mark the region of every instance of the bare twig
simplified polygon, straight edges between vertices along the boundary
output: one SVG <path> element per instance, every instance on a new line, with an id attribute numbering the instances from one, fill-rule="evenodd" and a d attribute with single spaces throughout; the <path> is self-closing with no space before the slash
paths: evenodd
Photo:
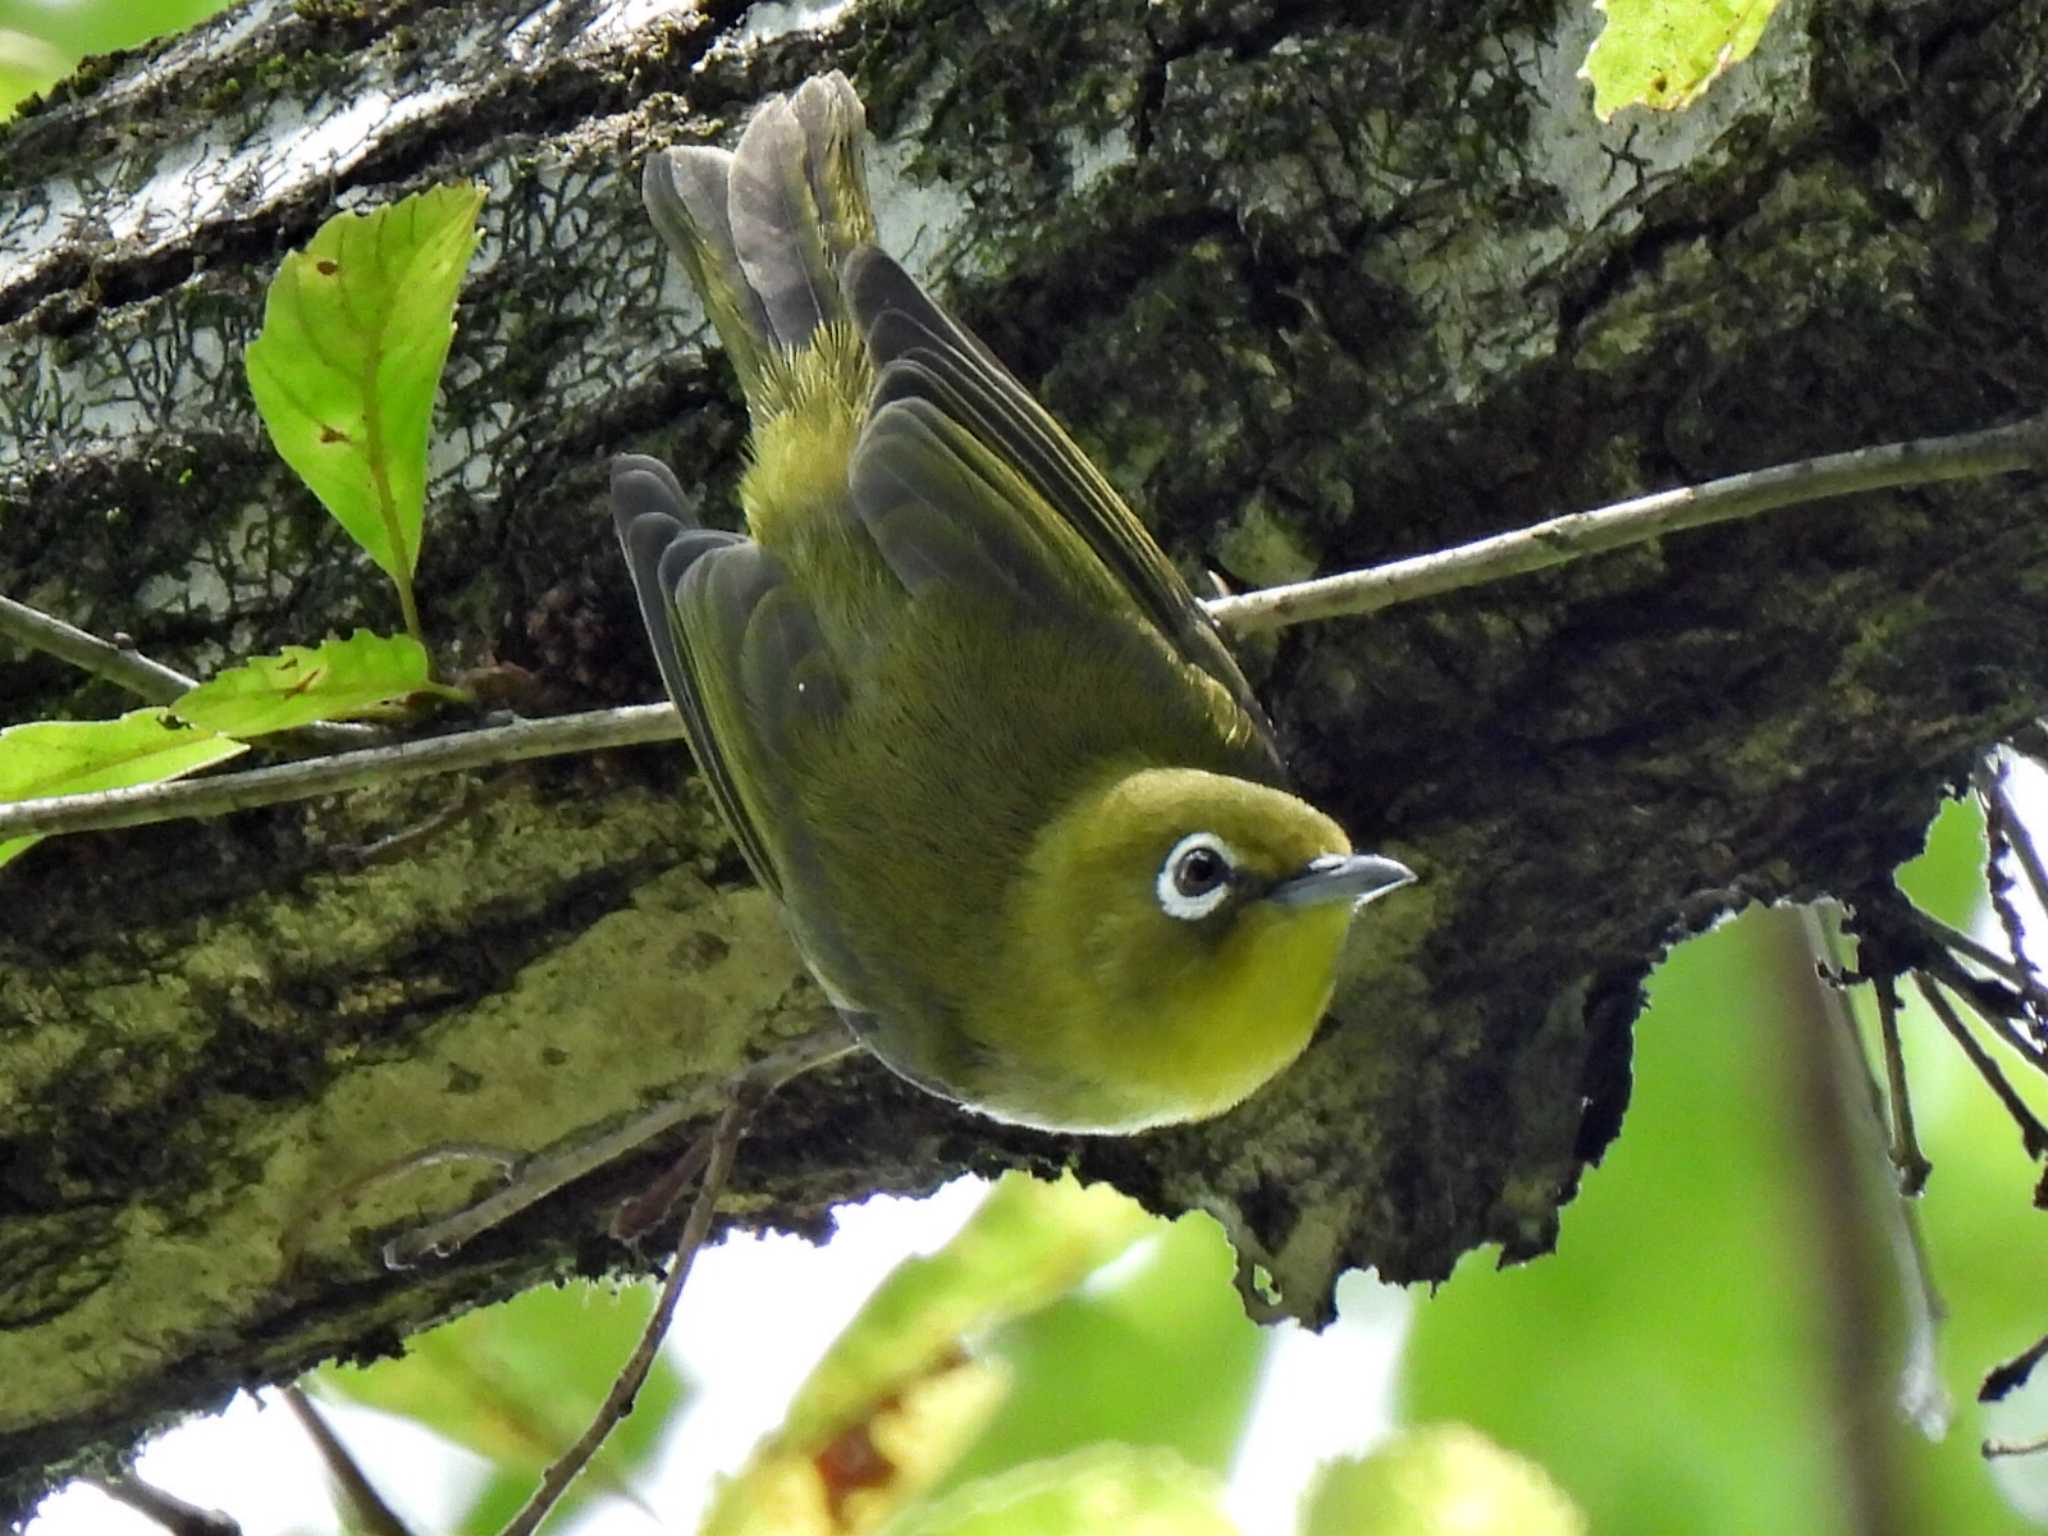
<path id="1" fill-rule="evenodd" d="M 303 1390 L 295 1384 L 280 1389 L 284 1400 L 315 1445 L 347 1516 L 347 1528 L 374 1536 L 412 1536 L 407 1526 L 383 1499 L 350 1452 Z"/>
<path id="2" fill-rule="evenodd" d="M 241 1529 L 236 1521 L 221 1511 L 206 1509 L 188 1502 L 132 1475 L 113 1478 L 90 1478 L 82 1479 L 104 1494 L 141 1514 L 175 1536 L 241 1536 Z"/>
<path id="3" fill-rule="evenodd" d="M 511 1172 L 508 1186 L 450 1215 L 408 1231 L 384 1245 L 383 1257 L 388 1268 L 409 1268 L 427 1258 L 448 1255 L 479 1234 L 498 1225 L 557 1190 L 638 1147 L 685 1120 L 702 1103 L 702 1093 L 661 1101 L 611 1131 L 553 1154 L 522 1163 Z M 852 1052 L 857 1046 L 837 1019 L 790 1041 L 735 1076 L 727 1096 L 757 1103 L 798 1075 Z M 632 1237 L 663 1219 L 673 1194 L 649 1214 L 646 1194 L 629 1203 L 614 1223 L 615 1236 Z M 432 1148 L 377 1174 L 378 1179 L 448 1158 L 450 1149 Z M 476 1156 L 476 1149 L 464 1145 L 455 1155 Z"/>
<path id="4" fill-rule="evenodd" d="M 1876 1216 L 1889 1238 L 1888 1246 L 1903 1289 L 1905 1336 L 1899 1375 L 1899 1403 L 1923 1434 L 1933 1441 L 1945 1437 L 1953 1415 L 1952 1399 L 1942 1380 L 1938 1355 L 1938 1333 L 1947 1312 L 1933 1277 L 1915 1206 L 1903 1187 L 1898 1198 L 1876 1201 Z M 1823 987 L 1819 1005 L 1838 1031 L 1839 1072 L 1846 1077 L 1861 1077 L 1871 1114 L 1868 1124 L 1882 1137 L 1881 1099 L 1865 1065 L 1858 1028 L 1839 979 L 1846 965 L 1839 912 L 1824 918 L 1821 910 L 1810 906 L 1801 910 L 1801 920 L 1810 953 L 1818 960 Z M 1877 987 L 1896 1007 L 1895 977 Z M 1913 1157 L 1920 1158 L 1908 1108 L 1907 1134 Z M 1900 1102 L 1907 1103 L 1900 1078 Z"/>
<path id="5" fill-rule="evenodd" d="M 2048 1075 L 2048 1052 L 2011 1023 L 2012 1016 L 2023 1012 L 2019 993 L 1997 981 L 1978 977 L 1965 970 L 1952 954 L 1937 950 L 1921 956 L 1921 969 L 1969 1004 L 1973 1011 L 2004 1043 L 2036 1070 Z"/>
<path id="6" fill-rule="evenodd" d="M 197 680 L 124 646 L 113 644 L 15 600 L 0 595 L 0 633 L 33 649 L 52 655 L 80 669 L 114 683 L 150 703 L 166 705 L 198 685 Z"/>
<path id="7" fill-rule="evenodd" d="M 1914 974 L 1916 985 L 1940 1021 L 2001 1103 L 2020 1132 L 2025 1150 L 2030 1159 L 2040 1159 L 2048 1150 L 2048 1132 L 2008 1082 L 1992 1058 L 1970 1033 L 1945 994 L 1923 971 Z"/>
<path id="8" fill-rule="evenodd" d="M 1224 628 L 1245 632 L 1334 617 L 1364 615 L 1400 604 L 1559 565 L 1679 531 L 1745 518 L 1778 508 L 1876 489 L 2013 472 L 2048 465 L 2048 418 L 2037 417 L 2004 427 L 1943 438 L 1919 439 L 1812 459 L 1643 496 L 1604 508 L 1562 516 L 1515 532 L 1369 569 L 1283 586 L 1211 602 L 1208 610 Z"/>
<path id="9" fill-rule="evenodd" d="M 507 1186 L 445 1217 L 416 1227 L 384 1244 L 382 1259 L 390 1269 L 408 1269 L 429 1258 L 447 1257 L 482 1232 L 488 1231 L 565 1186 L 683 1122 L 700 1105 L 699 1096 L 662 1100 L 615 1129 L 551 1155 L 516 1163 L 509 1171 Z M 378 1173 L 382 1177 L 446 1159 L 447 1149 L 435 1146 Z"/>
<path id="10" fill-rule="evenodd" d="M 1916 1197 L 1923 1189 L 1932 1167 L 1918 1146 L 1898 1027 L 1895 977 L 1877 977 L 1874 983 L 1891 1110 L 1890 1159 L 1898 1175 L 1900 1194 Z"/>
<path id="11" fill-rule="evenodd" d="M 2025 994 L 2036 1009 L 2048 1015 L 2048 988 L 2023 965 L 1996 952 L 1967 934 L 1946 924 L 1908 902 L 1903 906 L 1918 925 L 1945 947 L 1989 971 Z"/>
<path id="12" fill-rule="evenodd" d="M 1525 529 L 1379 567 L 1214 600 L 1205 607 L 1223 628 L 1249 632 L 1339 616 L 1358 616 L 1539 570 L 1679 531 L 1747 517 L 1781 507 L 1875 489 L 2004 473 L 2048 463 L 2048 417 L 1949 438 L 1915 440 L 1778 466 L 1552 519 Z M 681 724 L 665 705 L 531 721 L 396 747 L 217 777 L 0 805 L 0 837 L 114 828 L 230 812 L 326 794 L 377 782 L 543 756 L 680 738 Z"/>
<path id="13" fill-rule="evenodd" d="M 2048 877 L 2030 831 L 2013 804 L 2007 785 L 2010 758 L 1994 749 L 1979 765 L 1973 778 L 1984 807 L 1987 844 L 1986 885 L 1994 911 L 2022 975 L 2027 1007 L 2036 1015 L 2031 1022 L 2037 1036 L 2048 1022 L 2048 1011 L 2042 1010 L 2037 999 L 2041 989 L 2036 975 L 2027 958 L 2025 924 L 2011 893 L 2012 879 L 2003 866 L 2003 855 L 2009 854 L 2025 878 L 2037 905 L 2048 909 Z"/>
<path id="14" fill-rule="evenodd" d="M 671 705 L 659 704 L 527 721 L 224 776 L 0 804 L 0 840 L 26 834 L 70 832 L 146 825 L 169 820 L 209 817 L 389 782 L 540 757 L 677 739 L 682 735 L 680 721 Z"/>
<path id="15" fill-rule="evenodd" d="M 709 1232 L 717 1200 L 730 1174 L 739 1143 L 759 1099 L 736 1090 L 729 1098 L 710 1137 L 704 1175 L 680 1237 L 656 1307 L 641 1338 L 584 1434 L 545 1472 L 534 1494 L 499 1536 L 531 1536 L 631 1407 L 646 1379 L 670 1325 L 690 1269 Z"/>

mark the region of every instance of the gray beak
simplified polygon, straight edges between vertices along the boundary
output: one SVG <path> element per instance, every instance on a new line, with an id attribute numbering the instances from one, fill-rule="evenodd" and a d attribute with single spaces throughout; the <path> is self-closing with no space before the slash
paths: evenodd
<path id="1" fill-rule="evenodd" d="M 1312 860 L 1302 872 L 1280 883 L 1268 892 L 1267 899 L 1281 906 L 1294 907 L 1339 902 L 1361 905 L 1418 878 L 1412 870 L 1397 861 L 1374 855 L 1326 855 Z"/>

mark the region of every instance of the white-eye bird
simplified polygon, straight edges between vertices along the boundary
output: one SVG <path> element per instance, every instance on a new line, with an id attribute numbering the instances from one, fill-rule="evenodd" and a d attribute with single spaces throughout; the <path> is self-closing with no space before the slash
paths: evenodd
<path id="1" fill-rule="evenodd" d="M 1015 378 L 878 248 L 862 166 L 864 111 L 849 81 L 835 72 L 758 108 L 733 152 L 694 147 L 656 153 L 645 173 L 651 219 L 701 295 L 746 393 L 752 454 L 740 488 L 748 536 L 698 526 L 671 471 L 648 457 L 619 458 L 611 475 L 615 518 L 653 647 L 698 764 L 756 877 L 779 898 L 807 963 L 862 1043 L 908 1080 L 990 1116 L 1052 1130 L 1121 1133 L 1214 1115 L 1236 1104 L 1298 1057 L 1326 1005 L 1354 910 L 1415 877 L 1394 860 L 1355 853 L 1336 822 L 1289 792 L 1272 731 L 1210 619 L 1113 487 Z"/>

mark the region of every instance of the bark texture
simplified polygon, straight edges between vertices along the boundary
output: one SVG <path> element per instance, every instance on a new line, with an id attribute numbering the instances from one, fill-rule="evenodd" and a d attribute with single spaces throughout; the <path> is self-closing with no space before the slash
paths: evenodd
<path id="1" fill-rule="evenodd" d="M 818 33 L 772 30 L 788 7 L 647 8 L 620 0 L 269 0 L 151 54 L 101 65 L 0 135 L 0 590 L 200 673 L 240 654 L 395 619 L 385 587 L 263 446 L 239 371 L 274 263 L 331 212 L 467 176 L 491 189 L 439 420 L 421 605 L 445 663 L 517 662 L 560 708 L 649 700 L 658 689 L 601 507 L 610 453 L 663 453 L 723 516 L 745 426 L 724 368 L 637 206 L 637 164 L 651 146 L 727 135 L 759 94 L 844 66 L 869 100 L 884 235 L 1076 429 L 1180 558 L 1250 586 L 1417 552 L 1650 488 L 1860 444 L 1989 424 L 2048 404 L 2048 5 L 1790 3 L 1753 57 L 1682 117 L 1594 123 L 1576 72 L 1597 16 L 1563 0 L 1347 3 L 861 4 Z M 832 1202 L 1010 1165 L 1075 1165 L 1160 1207 L 1216 1210 L 1312 1318 L 1344 1266 L 1433 1278 L 1479 1243 L 1531 1257 L 1621 1120 L 1643 978 L 1669 943 L 1742 903 L 1827 893 L 1879 905 L 1946 785 L 2048 703 L 2048 535 L 2033 477 L 1809 507 L 1364 621 L 1294 632 L 1250 656 L 1310 796 L 1427 882 L 1368 913 L 1341 1003 L 1305 1062 L 1221 1123 L 1121 1142 L 1066 1143 L 977 1123 L 860 1061 L 789 1092 L 745 1149 L 731 1220 L 819 1232 Z M 658 1156 L 604 1174 L 429 1270 L 383 1273 L 376 1242 L 475 1185 L 474 1168 L 373 1178 L 396 1159 L 449 1139 L 543 1148 L 673 1090 L 711 1092 L 752 1041 L 808 1022 L 819 1002 L 675 748 L 479 774 L 463 815 L 367 866 L 349 851 L 448 808 L 458 786 L 434 782 L 192 825 L 51 841 L 0 878 L 0 1520 L 176 1416 L 331 1358 L 386 1354 L 409 1330 L 547 1277 L 635 1263 L 599 1237 L 604 1202 L 643 1182 Z M 128 707 L 49 659 L 0 650 L 0 715 L 10 721 Z"/>

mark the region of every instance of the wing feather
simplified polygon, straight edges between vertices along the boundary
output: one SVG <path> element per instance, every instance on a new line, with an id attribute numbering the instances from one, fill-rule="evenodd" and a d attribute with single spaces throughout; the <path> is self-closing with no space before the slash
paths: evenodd
<path id="1" fill-rule="evenodd" d="M 1277 767 L 1280 754 L 1269 723 L 1213 622 L 1147 531 L 1077 444 L 981 343 L 944 313 L 892 257 L 869 245 L 853 251 L 842 268 L 841 284 L 879 372 L 871 432 L 897 407 L 912 400 L 929 401 L 999 457 L 1082 539 L 1136 604 L 1185 659 L 1218 682 L 1247 717 Z"/>

